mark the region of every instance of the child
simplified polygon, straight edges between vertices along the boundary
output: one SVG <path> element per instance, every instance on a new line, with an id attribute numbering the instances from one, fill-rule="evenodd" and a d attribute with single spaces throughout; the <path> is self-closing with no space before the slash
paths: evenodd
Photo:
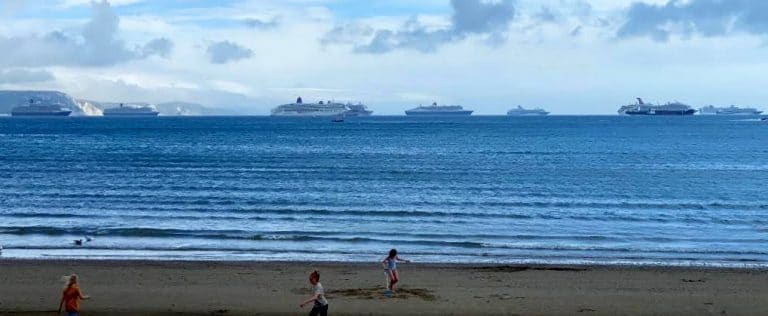
<path id="1" fill-rule="evenodd" d="M 62 294 L 62 296 L 57 313 L 61 313 L 62 305 L 66 311 L 68 316 L 79 316 L 79 300 L 85 300 L 90 298 L 90 297 L 81 293 L 77 283 L 78 279 L 77 275 L 72 274 L 69 278 L 68 282 Z"/>
<path id="2" fill-rule="evenodd" d="M 314 302 L 313 307 L 309 315 L 312 316 L 327 316 L 328 308 L 328 301 L 326 300 L 323 287 L 320 283 L 320 276 L 318 271 L 313 271 L 309 277 L 309 281 L 313 288 L 313 296 L 300 304 L 300 307 L 303 308 L 307 304 Z"/>
<path id="3" fill-rule="evenodd" d="M 397 269 L 397 262 L 403 262 L 407 263 L 411 261 L 403 259 L 398 257 L 397 249 L 391 249 L 388 256 L 381 262 L 388 277 L 389 282 L 387 288 L 387 294 L 390 294 L 395 291 L 395 286 L 399 279 L 399 275 Z"/>

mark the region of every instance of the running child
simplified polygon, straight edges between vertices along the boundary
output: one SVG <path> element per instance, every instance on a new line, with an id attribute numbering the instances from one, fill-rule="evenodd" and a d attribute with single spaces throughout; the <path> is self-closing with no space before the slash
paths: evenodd
<path id="1" fill-rule="evenodd" d="M 80 310 L 79 301 L 88 299 L 91 297 L 82 294 L 78 286 L 78 279 L 77 275 L 72 274 L 69 278 L 66 286 L 62 294 L 58 310 L 58 313 L 61 313 L 63 306 L 68 316 L 78 316 Z"/>
<path id="2" fill-rule="evenodd" d="M 301 303 L 300 306 L 302 308 L 309 303 L 313 303 L 313 307 L 309 315 L 312 316 L 327 316 L 328 308 L 328 302 L 326 298 L 324 293 L 324 289 L 320 282 L 320 276 L 318 271 L 313 271 L 309 277 L 309 281 L 312 286 L 313 296 Z"/>
<path id="3" fill-rule="evenodd" d="M 396 285 L 399 281 L 399 275 L 397 269 L 397 262 L 402 262 L 409 263 L 410 261 L 398 257 L 398 253 L 396 249 L 391 249 L 387 257 L 381 262 L 387 275 L 389 280 L 387 289 L 390 293 L 395 291 Z"/>

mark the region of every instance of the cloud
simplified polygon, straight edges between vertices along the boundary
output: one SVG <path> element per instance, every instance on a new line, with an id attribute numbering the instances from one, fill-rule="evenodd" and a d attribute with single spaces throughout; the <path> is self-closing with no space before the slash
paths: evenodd
<path id="1" fill-rule="evenodd" d="M 275 27 L 279 26 L 279 22 L 275 19 L 268 21 L 262 20 L 260 19 L 250 18 L 244 20 L 243 23 L 247 26 L 251 28 L 263 30 L 277 28 Z"/>
<path id="2" fill-rule="evenodd" d="M 543 23 L 551 23 L 556 22 L 558 18 L 556 12 L 552 9 L 548 7 L 544 6 L 536 13 L 534 15 L 535 20 L 536 20 Z"/>
<path id="3" fill-rule="evenodd" d="M 222 42 L 217 42 L 210 45 L 207 50 L 211 63 L 218 64 L 223 64 L 253 57 L 253 51 L 236 43 L 228 41 L 220 41 Z"/>
<path id="4" fill-rule="evenodd" d="M 458 34 L 463 34 L 472 33 L 479 34 L 493 32 L 503 32 L 514 17 L 515 11 L 514 1 L 510 0 L 503 0 L 494 2 L 490 1 L 474 0 L 450 0 L 454 11 L 453 20 L 453 31 Z"/>
<path id="5" fill-rule="evenodd" d="M 366 43 L 354 45 L 354 52 L 379 54 L 390 52 L 397 49 L 410 49 L 427 53 L 436 51 L 441 45 L 462 40 L 471 35 L 484 36 L 489 44 L 497 44 L 504 41 L 506 32 L 516 13 L 514 0 L 499 0 L 495 1 L 477 0 L 451 0 L 452 14 L 450 24 L 446 27 L 435 29 L 421 23 L 417 16 L 406 21 L 398 30 L 382 29 L 376 30 L 371 36 L 367 36 Z M 334 42 L 334 36 L 341 38 L 337 43 L 343 43 L 349 41 L 342 35 L 349 35 L 344 33 L 337 27 L 327 33 L 323 40 L 324 43 Z"/>
<path id="6" fill-rule="evenodd" d="M 376 29 L 368 25 L 359 23 L 347 23 L 349 24 L 338 25 L 329 31 L 322 37 L 320 41 L 322 45 L 335 44 L 354 44 L 362 37 L 369 37 L 373 35 Z"/>
<path id="7" fill-rule="evenodd" d="M 142 50 L 142 56 L 147 57 L 155 55 L 163 57 L 168 57 L 173 49 L 173 42 L 166 38 L 157 38 L 145 44 Z"/>
<path id="8" fill-rule="evenodd" d="M 757 35 L 768 35 L 768 1 L 760 0 L 693 0 L 687 1 L 671 0 L 665 4 L 659 5 L 636 2 L 631 5 L 627 11 L 626 20 L 616 33 L 617 38 L 649 37 L 657 41 L 667 41 L 674 34 L 679 34 L 685 37 L 696 35 L 708 37 L 725 36 L 733 32 L 742 32 Z"/>
<path id="9" fill-rule="evenodd" d="M 33 83 L 53 81 L 56 78 L 49 71 L 41 70 L 10 69 L 12 70 L 0 70 L 0 84 L 10 84 Z"/>
<path id="10" fill-rule="evenodd" d="M 167 56 L 172 45 L 168 39 L 156 39 L 145 45 L 132 48 L 128 48 L 125 42 L 119 38 L 119 17 L 114 13 L 108 1 L 92 2 L 91 18 L 84 26 L 79 34 L 71 34 L 61 31 L 53 31 L 43 36 L 37 35 L 22 37 L 0 37 L 0 66 L 51 66 L 55 65 L 68 66 L 109 66 L 137 59 L 145 58 L 155 55 Z"/>

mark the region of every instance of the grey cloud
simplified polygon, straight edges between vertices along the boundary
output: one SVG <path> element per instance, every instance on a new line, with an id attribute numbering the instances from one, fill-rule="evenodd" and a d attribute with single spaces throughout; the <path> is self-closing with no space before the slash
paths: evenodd
<path id="1" fill-rule="evenodd" d="M 554 10 L 553 10 L 548 7 L 542 7 L 538 12 L 534 14 L 534 18 L 540 22 L 548 23 L 552 23 L 557 21 L 557 16 Z"/>
<path id="2" fill-rule="evenodd" d="M 514 5 L 515 1 L 509 0 L 503 0 L 496 2 L 487 2 L 480 0 L 451 0 L 451 4 L 454 10 L 454 14 L 452 18 L 454 31 L 459 34 L 473 33 L 478 34 L 494 32 L 503 32 L 514 17 L 516 11 Z"/>
<path id="3" fill-rule="evenodd" d="M 166 38 L 159 38 L 151 41 L 144 45 L 142 52 L 142 56 L 147 57 L 155 55 L 163 57 L 168 57 L 170 54 L 174 46 L 172 41 Z"/>
<path id="4" fill-rule="evenodd" d="M 25 37 L 0 37 L 0 65 L 17 66 L 49 66 L 54 65 L 75 66 L 107 66 L 155 55 L 167 55 L 170 41 L 161 39 L 154 40 L 145 46 L 131 49 L 119 37 L 119 17 L 115 15 L 108 1 L 92 2 L 91 18 L 84 26 L 80 34 L 71 34 L 60 31 L 53 31 L 42 36 L 36 35 Z"/>
<path id="5" fill-rule="evenodd" d="M 329 31 L 322 37 L 320 41 L 322 45 L 335 44 L 353 44 L 358 41 L 362 37 L 369 37 L 373 35 L 375 31 L 372 27 L 364 24 L 354 23 L 347 23 L 349 24 L 338 25 Z"/>
<path id="6" fill-rule="evenodd" d="M 56 79 L 50 71 L 40 70 L 10 69 L 12 70 L 0 70 L 0 84 L 15 84 L 28 83 L 47 82 Z"/>
<path id="7" fill-rule="evenodd" d="M 580 35 L 581 35 L 582 29 L 583 27 L 580 25 L 576 27 L 569 33 L 571 37 L 576 37 Z"/>
<path id="8" fill-rule="evenodd" d="M 441 45 L 465 39 L 468 35 L 480 35 L 486 37 L 486 42 L 492 45 L 498 44 L 504 41 L 507 28 L 514 18 L 516 13 L 514 0 L 487 1 L 481 0 L 450 0 L 453 11 L 450 24 L 447 28 L 439 29 L 432 29 L 420 23 L 417 18 L 413 18 L 406 22 L 399 30 L 376 30 L 372 36 L 368 36 L 365 43 L 354 46 L 354 52 L 361 53 L 371 53 L 378 54 L 390 52 L 397 49 L 410 49 L 427 53 L 436 51 Z M 333 31 L 326 35 L 326 40 L 334 35 Z"/>
<path id="9" fill-rule="evenodd" d="M 211 63 L 218 64 L 223 64 L 249 58 L 253 56 L 253 51 L 236 43 L 228 41 L 221 41 L 209 45 L 207 52 Z"/>
<path id="10" fill-rule="evenodd" d="M 582 18 L 591 16 L 592 14 L 593 8 L 591 4 L 586 1 L 582 0 L 576 0 L 572 5 L 572 10 L 573 14 L 577 16 Z"/>
<path id="11" fill-rule="evenodd" d="M 627 11 L 626 20 L 616 33 L 617 38 L 649 37 L 657 41 L 667 41 L 673 34 L 678 34 L 684 37 L 699 35 L 707 37 L 724 36 L 734 32 L 741 32 L 758 35 L 768 35 L 768 1 L 760 0 L 695 0 L 687 1 L 671 0 L 663 5 L 655 5 L 638 2 L 633 3 Z"/>
<path id="12" fill-rule="evenodd" d="M 274 19 L 270 21 L 267 21 L 259 19 L 249 18 L 251 19 L 246 19 L 242 22 L 247 26 L 256 29 L 271 29 L 276 27 L 279 26 L 277 19 Z"/>

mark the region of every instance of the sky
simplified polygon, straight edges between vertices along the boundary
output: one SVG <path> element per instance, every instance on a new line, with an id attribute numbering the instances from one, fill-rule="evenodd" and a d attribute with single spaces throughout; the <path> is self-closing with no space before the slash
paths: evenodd
<path id="1" fill-rule="evenodd" d="M 518 105 L 544 108 L 556 114 L 612 114 L 639 96 L 650 102 L 682 101 L 693 106 L 738 104 L 768 109 L 768 1 L 761 0 L 110 0 L 0 0 L 0 90 L 60 90 L 77 98 L 107 102 L 193 102 L 224 111 L 246 114 L 268 114 L 270 109 L 301 96 L 307 101 L 330 100 L 365 103 L 377 114 L 392 115 L 421 104 L 460 104 L 481 114 L 501 114 Z"/>

